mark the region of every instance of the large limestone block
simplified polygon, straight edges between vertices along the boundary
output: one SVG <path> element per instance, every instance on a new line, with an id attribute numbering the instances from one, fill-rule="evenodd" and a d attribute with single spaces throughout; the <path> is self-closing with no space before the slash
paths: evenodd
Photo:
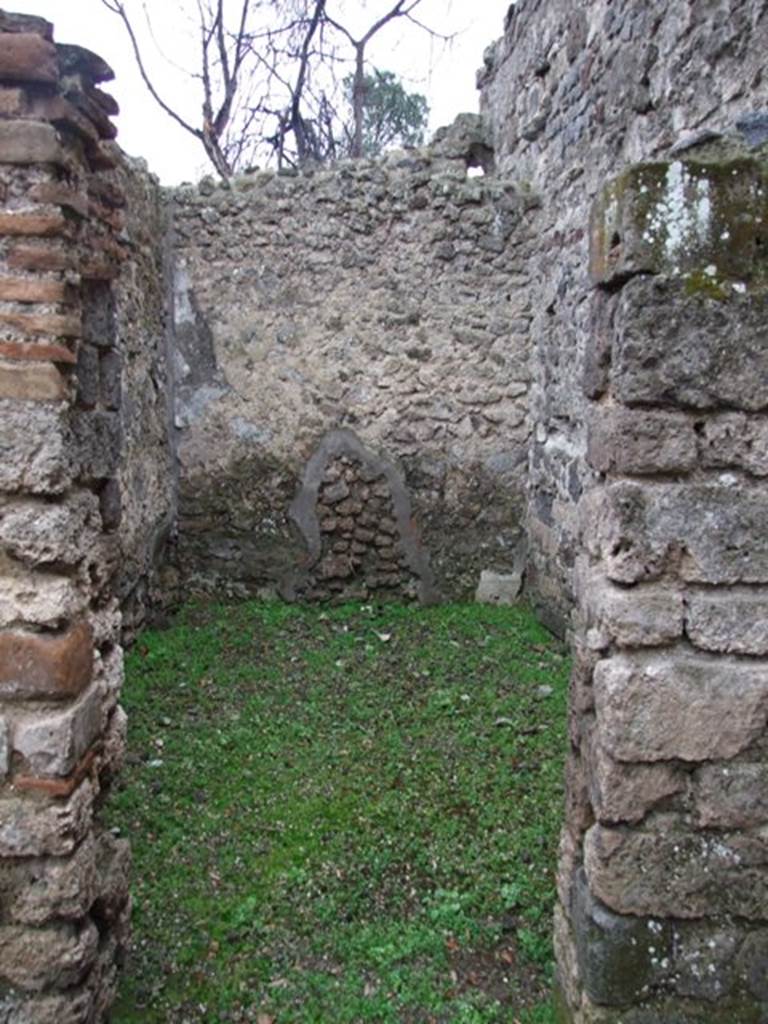
<path id="1" fill-rule="evenodd" d="M 114 412 L 93 411 L 81 413 L 74 421 L 74 431 L 76 442 L 76 455 L 82 477 L 89 480 L 106 479 L 113 476 L 118 467 L 121 452 L 122 438 L 122 428 L 119 414 Z"/>
<path id="2" fill-rule="evenodd" d="M 99 683 L 95 683 L 72 704 L 62 709 L 18 715 L 15 724 L 13 734 L 13 746 L 15 753 L 22 758 L 25 774 L 33 776 L 66 776 L 73 772 L 79 760 L 102 732 L 104 724 L 103 690 Z"/>
<path id="3" fill-rule="evenodd" d="M 76 472 L 72 457 L 70 428 L 66 410 L 60 405 L 0 399 L 0 420 L 3 428 L 0 432 L 0 491 L 26 491 L 34 493 L 60 493 L 68 487 Z"/>
<path id="4" fill-rule="evenodd" d="M 669 572 L 689 582 L 713 584 L 768 583 L 768 532 L 765 528 L 765 510 L 768 505 L 768 489 L 762 484 L 738 489 L 736 480 L 727 477 L 715 483 L 688 485 L 682 484 L 619 482 L 593 491 L 582 501 L 580 509 L 582 536 L 590 554 L 601 561 L 603 570 L 609 579 L 623 584 L 656 579 Z"/>
<path id="5" fill-rule="evenodd" d="M 51 573 L 37 573 L 23 569 L 12 563 L 0 552 L 0 575 L 3 579 L 3 585 L 0 589 L 0 627 L 9 626 L 21 621 L 47 626 L 57 627 L 64 621 L 80 618 L 85 611 L 88 603 L 87 596 L 72 578 Z"/>
<path id="6" fill-rule="evenodd" d="M 32 564 L 54 562 L 71 566 L 76 565 L 92 547 L 101 531 L 101 521 L 98 496 L 81 490 L 69 496 L 66 501 L 57 504 L 29 499 L 12 503 L 0 508 L 0 542 L 15 558 Z"/>
<path id="7" fill-rule="evenodd" d="M 58 919 L 81 920 L 90 909 L 97 895 L 97 847 L 92 837 L 87 836 L 71 856 L 51 858 L 25 858 L 0 862 L 0 890 L 11 917 L 15 923 L 39 926 Z"/>
<path id="8" fill-rule="evenodd" d="M 762 827 L 768 824 L 768 764 L 759 763 L 724 762 L 703 764 L 694 774 L 694 787 L 698 823 L 704 827 L 725 828 L 749 828 Z"/>
<path id="9" fill-rule="evenodd" d="M 41 991 L 48 988 L 64 989 L 77 984 L 85 975 L 95 961 L 98 950 L 98 931 L 92 922 L 88 921 L 80 927 L 70 924 L 62 924 L 36 929 L 20 926 L 0 926 L 0 976 L 12 985 L 27 991 Z"/>
<path id="10" fill-rule="evenodd" d="M 697 458 L 697 444 L 693 418 L 682 413 L 599 405 L 591 407 L 588 425 L 588 459 L 592 467 L 602 473 L 631 475 L 689 471 L 695 466 Z"/>
<path id="11" fill-rule="evenodd" d="M 748 590 L 740 590 L 736 588 L 721 592 L 702 591 L 689 594 L 686 601 L 686 632 L 695 645 L 705 650 L 752 655 L 768 655 L 768 592 Z"/>
<path id="12" fill-rule="evenodd" d="M 112 922 L 118 921 L 124 911 L 128 901 L 130 888 L 131 856 L 129 841 L 122 839 L 118 839 L 104 831 L 98 838 L 98 890 L 95 908 L 100 918 Z"/>
<path id="13" fill-rule="evenodd" d="M 749 416 L 743 413 L 723 413 L 706 418 L 701 425 L 699 436 L 699 456 L 703 466 L 710 469 L 741 469 L 754 476 L 768 476 L 768 418 L 761 416 Z"/>
<path id="14" fill-rule="evenodd" d="M 682 636 L 684 620 L 684 595 L 680 588 L 641 584 L 631 587 L 620 587 L 605 579 L 597 572 L 585 572 L 580 561 L 576 571 L 577 590 L 588 630 L 588 641 L 593 648 L 605 648 L 611 643 L 623 647 L 644 647 L 666 644 Z"/>
<path id="15" fill-rule="evenodd" d="M 714 155 L 707 159 L 692 157 L 672 161 L 635 165 L 607 184 L 593 205 L 590 228 L 590 270 L 594 281 L 611 285 L 639 273 L 681 277 L 690 293 L 711 294 L 725 299 L 735 286 L 742 287 L 765 273 L 754 239 L 768 226 L 768 165 L 756 157 L 731 155 L 717 159 Z"/>
<path id="16" fill-rule="evenodd" d="M 599 662 L 594 672 L 594 685 L 598 739 L 603 748 L 616 760 L 643 763 L 668 760 L 698 761 L 728 759 L 747 749 L 764 730 L 768 716 L 768 665 L 729 659 L 692 655 L 682 649 L 658 654 L 622 654 Z"/>
<path id="17" fill-rule="evenodd" d="M 4 81 L 37 82 L 47 84 L 56 84 L 59 78 L 59 70 L 56 49 L 53 44 L 33 31 L 25 32 L 3 32 L 0 38 L 0 79 Z"/>
<path id="18" fill-rule="evenodd" d="M 93 815 L 94 791 L 90 781 L 85 780 L 67 800 L 48 800 L 15 795 L 0 799 L 0 857 L 22 857 L 65 856 L 71 854 L 85 836 L 91 827 Z"/>
<path id="19" fill-rule="evenodd" d="M 671 815 L 669 820 L 657 820 L 653 829 L 643 830 L 595 825 L 585 835 L 584 862 L 591 892 L 616 913 L 687 919 L 729 914 L 755 921 L 763 920 L 768 902 L 768 850 L 764 839 L 738 833 L 718 832 L 693 832 Z"/>
<path id="20" fill-rule="evenodd" d="M 723 406 L 746 411 L 756 411 L 768 408 L 768 293 L 734 294 L 726 301 L 686 294 L 685 284 L 643 277 L 630 281 L 622 290 L 617 313 L 610 378 L 614 396 L 625 405 L 652 404 L 707 410 Z"/>
<path id="21" fill-rule="evenodd" d="M 681 768 L 664 762 L 649 764 L 626 764 L 612 758 L 598 743 L 593 741 L 589 755 L 591 803 L 596 819 L 603 824 L 640 822 L 654 806 L 667 797 L 685 790 L 687 783 L 687 775 Z"/>

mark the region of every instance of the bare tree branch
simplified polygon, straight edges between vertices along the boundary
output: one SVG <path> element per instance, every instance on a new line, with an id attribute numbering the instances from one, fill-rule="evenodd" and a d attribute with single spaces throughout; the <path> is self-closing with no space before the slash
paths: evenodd
<path id="1" fill-rule="evenodd" d="M 398 137 L 396 128 L 389 132 L 372 120 L 366 129 L 366 90 L 375 79 L 368 73 L 367 56 L 370 41 L 390 23 L 403 20 L 434 38 L 445 38 L 421 23 L 414 14 L 424 0 L 390 0 L 385 13 L 373 19 L 359 39 L 337 13 L 330 14 L 326 7 L 334 0 L 238 0 L 232 21 L 227 19 L 226 0 L 184 0 L 192 10 L 197 46 L 197 67 L 186 70 L 200 91 L 200 125 L 173 108 L 159 92 L 141 48 L 140 35 L 129 14 L 131 3 L 146 5 L 149 0 L 100 0 L 106 8 L 119 16 L 127 30 L 142 79 L 158 105 L 191 135 L 200 140 L 217 173 L 226 180 L 239 168 L 271 153 L 279 167 L 334 160 L 340 155 L 361 156 L 364 146 L 390 144 Z M 410 106 L 422 114 L 427 107 Z M 351 77 L 343 69 L 352 65 Z"/>
<path id="2" fill-rule="evenodd" d="M 125 11 L 123 3 L 119 0 L 100 0 L 106 7 L 121 18 L 129 36 L 139 71 L 143 81 L 153 98 L 163 110 L 167 114 L 183 128 L 197 138 L 202 138 L 201 130 L 195 128 L 187 122 L 163 100 L 155 88 L 145 68 L 133 27 Z"/>

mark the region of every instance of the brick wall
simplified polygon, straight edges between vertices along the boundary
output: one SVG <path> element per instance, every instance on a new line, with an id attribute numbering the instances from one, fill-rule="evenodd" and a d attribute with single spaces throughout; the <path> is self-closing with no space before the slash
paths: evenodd
<path id="1" fill-rule="evenodd" d="M 101 1019 L 112 998 L 117 966 L 128 923 L 128 847 L 98 826 L 98 806 L 124 751 L 125 716 L 117 703 L 122 679 L 119 608 L 113 595 L 118 563 L 120 418 L 118 410 L 121 381 L 112 283 L 123 260 L 121 196 L 111 182 L 114 101 L 98 86 L 112 75 L 100 58 L 80 48 L 53 45 L 51 26 L 40 19 L 0 14 L 0 556 L 0 1018 L 15 1022 Z"/>

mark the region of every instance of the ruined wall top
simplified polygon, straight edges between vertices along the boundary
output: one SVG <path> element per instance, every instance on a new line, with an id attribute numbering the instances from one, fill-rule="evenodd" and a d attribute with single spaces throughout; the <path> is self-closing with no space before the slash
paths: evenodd
<path id="1" fill-rule="evenodd" d="M 712 133 L 738 127 L 749 140 L 768 130 L 768 102 L 764 72 L 764 55 L 768 46 L 768 18 L 764 4 L 756 0 L 717 0 L 711 3 L 648 3 L 641 0 L 575 0 L 523 0 L 509 8 L 503 37 L 487 49 L 478 79 L 482 109 L 488 120 L 500 169 L 536 181 L 564 176 L 591 190 L 604 172 L 643 160 L 695 139 L 700 132 Z"/>

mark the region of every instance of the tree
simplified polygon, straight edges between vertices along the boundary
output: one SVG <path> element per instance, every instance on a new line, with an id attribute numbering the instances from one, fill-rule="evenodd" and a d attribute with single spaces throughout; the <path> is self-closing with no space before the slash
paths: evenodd
<path id="1" fill-rule="evenodd" d="M 353 116 L 351 136 L 357 143 L 359 126 L 359 150 L 354 154 L 360 156 L 375 157 L 394 144 L 413 146 L 423 144 L 429 109 L 426 98 L 422 94 L 406 92 L 402 84 L 392 72 L 374 69 L 372 73 L 364 75 L 359 123 Z M 355 95 L 355 76 L 349 75 L 344 80 L 344 86 L 351 103 Z"/>
<path id="2" fill-rule="evenodd" d="M 404 143 L 417 137 L 427 114 L 424 97 L 406 93 L 391 72 L 366 72 L 368 44 L 387 26 L 400 20 L 439 39 L 446 39 L 416 19 L 414 12 L 424 0 L 389 0 L 390 6 L 356 36 L 342 20 L 344 0 L 228 0 L 185 0 L 197 41 L 196 66 L 188 72 L 200 95 L 199 120 L 184 114 L 161 91 L 147 59 L 147 37 L 155 38 L 147 0 L 100 0 L 123 21 L 141 75 L 152 97 L 179 125 L 198 139 L 222 179 L 265 157 L 274 159 L 279 167 L 329 162 L 343 155 L 360 156 L 376 145 L 383 147 L 399 137 Z M 351 126 L 344 114 L 344 103 L 351 105 Z M 353 62 L 355 70 L 343 77 L 343 69 Z M 143 10 L 143 25 L 137 11 Z"/>

